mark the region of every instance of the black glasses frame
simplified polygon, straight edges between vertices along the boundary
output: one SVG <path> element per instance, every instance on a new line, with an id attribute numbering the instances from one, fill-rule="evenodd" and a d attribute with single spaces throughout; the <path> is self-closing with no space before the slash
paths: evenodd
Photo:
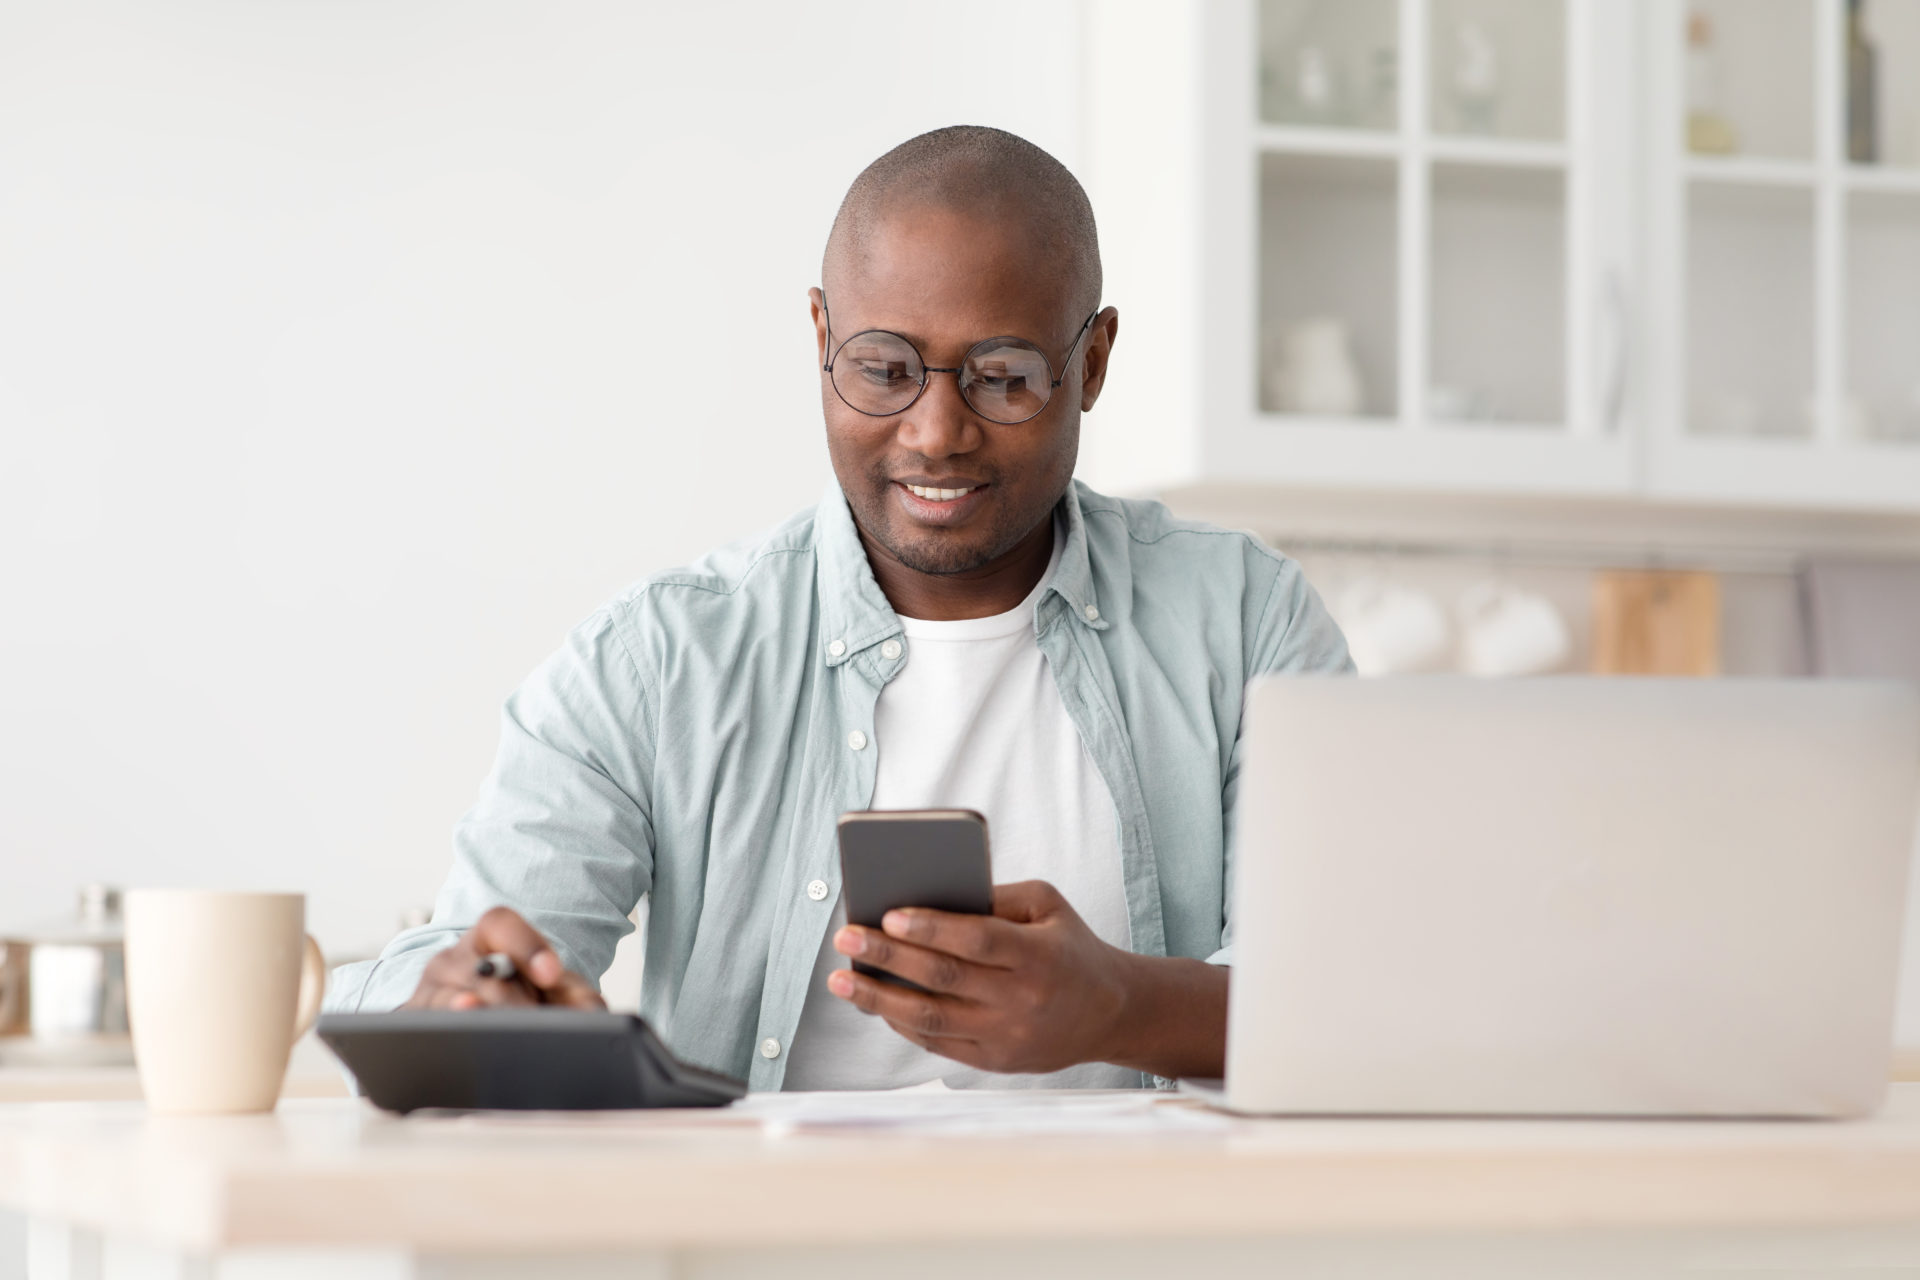
<path id="1" fill-rule="evenodd" d="M 829 357 L 822 367 L 838 397 L 851 409 L 865 416 L 879 418 L 895 416 L 912 407 L 924 393 L 935 373 L 953 373 L 961 395 L 971 409 L 987 420 L 1002 425 L 1017 425 L 1038 416 L 1051 404 L 1052 392 L 1061 386 L 1070 370 L 1074 353 L 1100 313 L 1098 306 L 1083 323 L 1064 357 L 1060 376 L 1054 376 L 1050 358 L 1033 341 L 1013 335 L 997 335 L 977 341 L 963 356 L 962 365 L 948 368 L 930 366 L 914 344 L 902 335 L 889 330 L 873 329 L 858 331 L 834 347 L 831 331 L 831 316 L 822 290 L 821 305 L 827 324 L 827 345 Z M 1048 367 L 1049 394 L 1046 402 L 1025 418 L 1009 421 L 992 417 L 976 406 L 957 376 L 974 353 L 989 344 L 1008 341 L 1023 343 L 1039 354 Z M 833 377 L 834 365 L 846 345 L 869 334 L 881 334 L 904 343 L 921 363 L 922 373 L 914 396 L 897 409 L 881 413 L 865 410 L 848 400 Z"/>

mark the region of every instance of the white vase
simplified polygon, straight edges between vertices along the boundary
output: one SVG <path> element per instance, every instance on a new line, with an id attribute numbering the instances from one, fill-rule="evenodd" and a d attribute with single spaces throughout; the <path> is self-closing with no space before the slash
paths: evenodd
<path id="1" fill-rule="evenodd" d="M 1270 377 L 1269 390 L 1276 407 L 1285 413 L 1337 417 L 1354 416 L 1361 411 L 1364 398 L 1346 327 L 1339 320 L 1320 318 L 1295 324 L 1283 334 L 1279 345 L 1278 362 Z"/>

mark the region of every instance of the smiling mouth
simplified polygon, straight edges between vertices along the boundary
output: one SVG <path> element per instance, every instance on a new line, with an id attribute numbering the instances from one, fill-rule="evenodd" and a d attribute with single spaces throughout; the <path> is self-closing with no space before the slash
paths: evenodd
<path id="1" fill-rule="evenodd" d="M 926 501 L 953 501 L 985 486 L 978 485 L 950 488 L 917 485 L 896 481 L 915 496 Z"/>

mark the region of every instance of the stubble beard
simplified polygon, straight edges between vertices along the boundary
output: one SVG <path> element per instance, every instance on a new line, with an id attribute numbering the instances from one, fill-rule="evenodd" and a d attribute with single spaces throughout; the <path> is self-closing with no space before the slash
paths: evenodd
<path id="1" fill-rule="evenodd" d="M 865 531 L 907 569 L 931 576 L 950 576 L 982 569 L 1018 546 L 1040 520 L 1050 518 L 1058 498 L 1030 520 L 1002 509 L 996 510 L 986 537 L 978 538 L 936 529 L 921 531 L 912 529 L 894 499 L 891 480 L 881 471 L 870 475 L 868 510 L 859 513 Z"/>

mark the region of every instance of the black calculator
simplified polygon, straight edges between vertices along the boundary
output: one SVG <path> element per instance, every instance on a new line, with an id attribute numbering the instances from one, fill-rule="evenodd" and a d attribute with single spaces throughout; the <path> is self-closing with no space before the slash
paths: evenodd
<path id="1" fill-rule="evenodd" d="M 352 1073 L 362 1093 L 382 1109 L 403 1113 L 424 1109 L 583 1110 L 723 1106 L 745 1095 L 744 1081 L 679 1061 L 640 1016 L 599 1010 L 537 1008 L 456 1010 L 422 1010 L 324 1015 L 318 1021 L 316 1032 Z"/>

